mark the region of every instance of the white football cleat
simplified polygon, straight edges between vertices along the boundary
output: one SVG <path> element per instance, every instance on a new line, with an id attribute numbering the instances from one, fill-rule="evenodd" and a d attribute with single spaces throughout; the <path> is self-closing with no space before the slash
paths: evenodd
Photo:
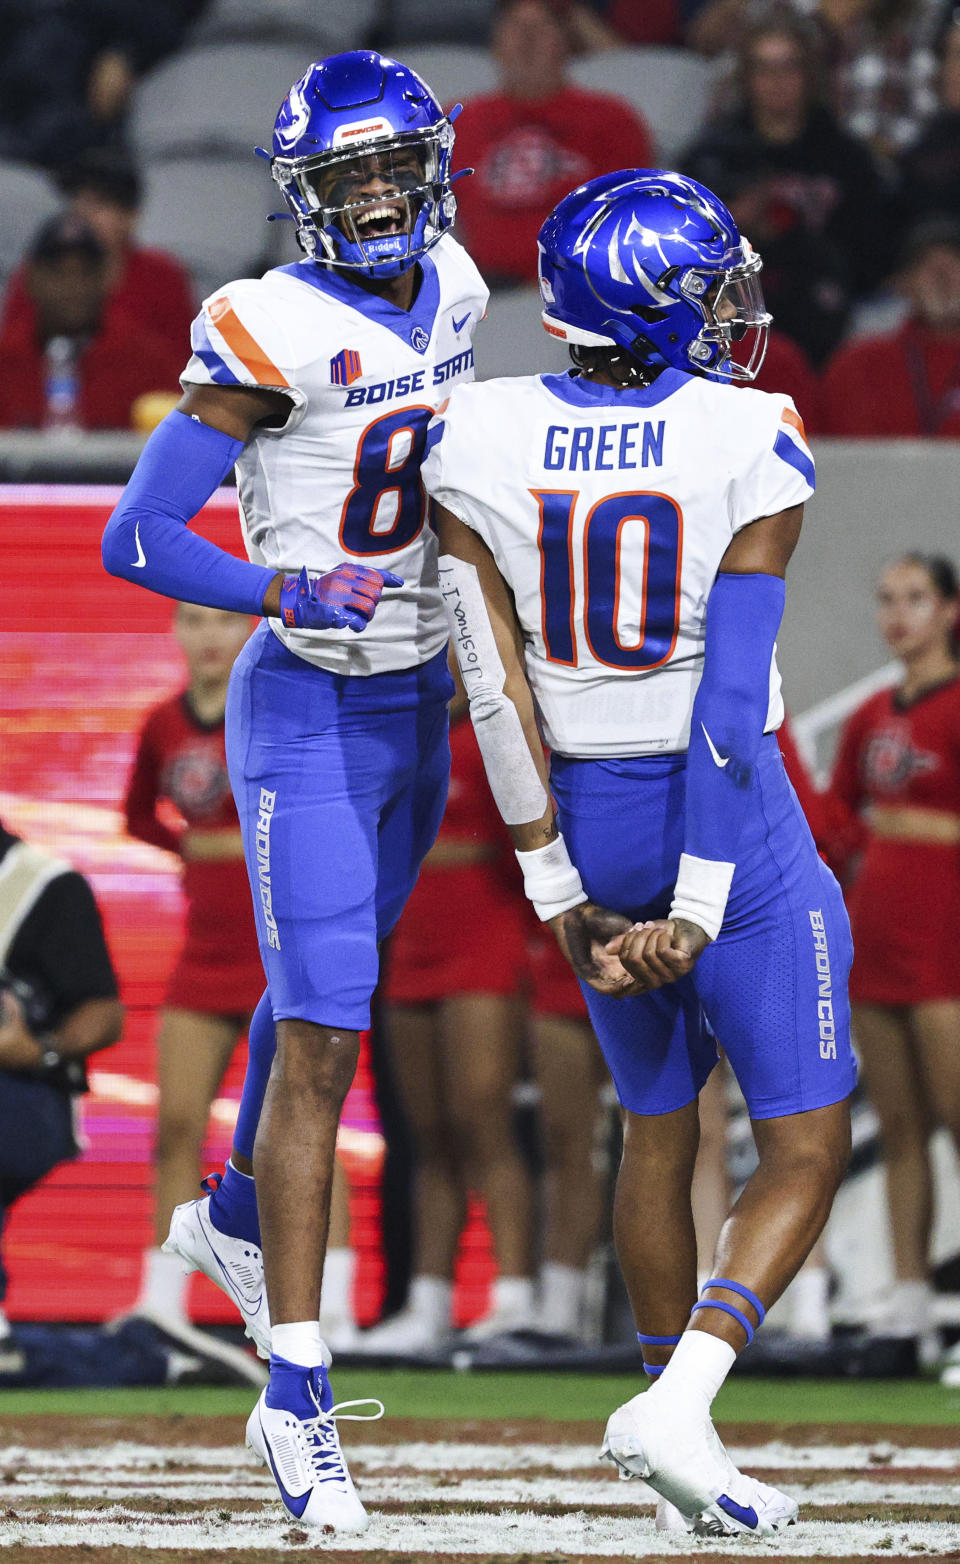
<path id="1" fill-rule="evenodd" d="M 616 1410 L 608 1421 L 600 1458 L 611 1460 L 625 1477 L 638 1476 L 685 1516 L 699 1535 L 741 1534 L 756 1537 L 770 1537 L 797 1518 L 797 1504 L 738 1472 L 713 1434 L 711 1420 L 683 1414 L 667 1400 L 645 1391 Z"/>
<path id="2" fill-rule="evenodd" d="M 269 1383 L 247 1421 L 246 1444 L 272 1471 L 282 1501 L 289 1515 L 307 1528 L 354 1534 L 364 1532 L 370 1522 L 355 1489 L 339 1442 L 336 1421 L 376 1419 L 383 1415 L 384 1407 L 378 1400 L 346 1402 L 335 1406 L 324 1367 L 304 1368 L 273 1356 Z M 371 1405 L 380 1410 L 364 1414 L 348 1413 L 347 1408 Z"/>
<path id="3" fill-rule="evenodd" d="M 173 1212 L 169 1235 L 161 1247 L 163 1252 L 180 1256 L 188 1273 L 198 1269 L 229 1297 L 239 1310 L 247 1336 L 254 1341 L 259 1356 L 269 1359 L 271 1347 L 270 1320 L 264 1279 L 262 1251 L 255 1244 L 221 1233 L 212 1223 L 209 1213 L 209 1195 L 177 1206 Z"/>
<path id="4" fill-rule="evenodd" d="M 439 1328 L 435 1319 L 430 1315 L 407 1306 L 383 1323 L 359 1334 L 355 1350 L 362 1354 L 405 1357 L 421 1354 L 433 1354 L 450 1345 L 455 1336 L 449 1324 Z"/>

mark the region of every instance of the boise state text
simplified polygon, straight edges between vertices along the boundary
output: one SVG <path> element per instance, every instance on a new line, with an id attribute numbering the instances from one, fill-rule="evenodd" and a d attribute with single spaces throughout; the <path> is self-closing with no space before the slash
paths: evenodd
<path id="1" fill-rule="evenodd" d="M 549 425 L 546 435 L 543 464 L 545 470 L 592 471 L 633 470 L 650 466 L 662 466 L 665 422 L 661 420 L 655 425 L 649 421 L 620 423 L 599 426 L 587 425 L 573 426 Z"/>
<path id="2" fill-rule="evenodd" d="M 423 369 L 407 375 L 402 375 L 390 380 L 366 386 L 355 386 L 348 390 L 345 402 L 346 407 L 375 404 L 403 396 L 415 394 L 425 389 L 427 370 Z M 433 366 L 430 382 L 431 386 L 440 386 L 463 374 L 474 366 L 474 351 L 471 347 Z"/>

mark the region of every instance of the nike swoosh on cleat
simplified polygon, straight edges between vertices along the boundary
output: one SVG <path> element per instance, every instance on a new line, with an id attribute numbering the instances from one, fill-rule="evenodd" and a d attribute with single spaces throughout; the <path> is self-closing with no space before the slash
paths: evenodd
<path id="1" fill-rule="evenodd" d="M 749 1506 L 742 1506 L 722 1493 L 715 1502 L 718 1506 L 734 1519 L 753 1530 L 758 1528 L 759 1522 L 757 1514 L 754 1508 Z"/>
<path id="2" fill-rule="evenodd" d="M 225 1284 L 237 1303 L 242 1313 L 252 1318 L 259 1312 L 263 1299 L 263 1288 L 255 1300 L 250 1300 L 240 1291 L 214 1249 L 201 1223 L 201 1231 L 211 1253 L 223 1277 Z"/>
<path id="3" fill-rule="evenodd" d="M 721 757 L 703 723 L 701 721 L 701 727 L 707 742 L 712 757 L 716 765 L 722 769 L 728 765 L 730 757 Z"/>
<path id="4" fill-rule="evenodd" d="M 455 333 L 459 334 L 470 317 L 473 311 L 468 311 L 459 321 L 454 317 L 452 317 L 452 323 Z"/>
<path id="5" fill-rule="evenodd" d="M 298 1519 L 302 1518 L 310 1498 L 310 1490 L 297 1497 L 292 1496 L 286 1488 L 278 1472 L 273 1459 L 269 1441 L 258 1410 L 258 1420 L 268 1460 L 283 1502 L 288 1511 Z"/>
<path id="6" fill-rule="evenodd" d="M 138 557 L 135 561 L 131 562 L 131 568 L 144 568 L 147 562 L 141 543 L 139 535 L 139 520 L 135 528 L 135 539 Z"/>

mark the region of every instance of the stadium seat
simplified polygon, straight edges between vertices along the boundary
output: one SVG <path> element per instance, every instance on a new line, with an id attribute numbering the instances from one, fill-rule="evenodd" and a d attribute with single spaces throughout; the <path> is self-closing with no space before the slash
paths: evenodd
<path id="1" fill-rule="evenodd" d="M 276 248 L 275 226 L 266 224 L 266 215 L 278 207 L 277 193 L 265 164 L 254 159 L 196 157 L 172 159 L 147 166 L 145 199 L 140 234 L 142 244 L 165 249 L 177 257 L 190 269 L 200 297 L 234 278 L 259 275 L 273 260 Z"/>
<path id="2" fill-rule="evenodd" d="M 530 286 L 494 293 L 490 299 L 487 316 L 476 335 L 476 366 L 478 379 L 534 374 L 540 372 L 558 373 L 569 367 L 570 361 L 567 346 L 546 334 L 541 321 L 541 304 L 537 288 Z"/>
<path id="3" fill-rule="evenodd" d="M 321 6 L 315 0 L 270 0 L 265 4 L 251 5 L 249 0 L 213 0 L 205 8 L 189 35 L 189 48 L 214 41 L 266 39 L 273 43 L 292 42 L 305 49 L 309 60 L 320 58 L 330 53 L 362 46 L 377 16 L 378 0 L 324 0 Z"/>
<path id="4" fill-rule="evenodd" d="M 34 235 L 41 225 L 62 203 L 50 179 L 34 167 L 14 162 L 3 162 L 0 166 L 0 288 L 20 262 Z"/>
<path id="5" fill-rule="evenodd" d="M 420 75 L 444 106 L 466 101 L 470 98 L 493 91 L 497 84 L 497 75 L 492 58 L 486 50 L 478 47 L 466 47 L 439 44 L 411 47 L 397 47 L 395 54 Z"/>
<path id="6" fill-rule="evenodd" d="M 710 109 L 716 70 L 711 63 L 688 51 L 663 47 L 610 49 L 576 59 L 571 66 L 572 79 L 582 87 L 620 97 L 642 116 L 654 138 L 662 165 L 669 167 L 696 136 Z"/>
<path id="7" fill-rule="evenodd" d="M 134 149 L 147 163 L 172 155 L 249 154 L 256 144 L 268 145 L 277 111 L 289 88 L 311 64 L 311 51 L 299 46 L 248 42 L 200 47 L 168 60 L 144 78 L 135 94 L 129 130 Z"/>
<path id="8" fill-rule="evenodd" d="M 494 0 L 392 0 L 387 19 L 387 51 L 410 64 L 408 44 L 487 44 L 494 11 Z"/>

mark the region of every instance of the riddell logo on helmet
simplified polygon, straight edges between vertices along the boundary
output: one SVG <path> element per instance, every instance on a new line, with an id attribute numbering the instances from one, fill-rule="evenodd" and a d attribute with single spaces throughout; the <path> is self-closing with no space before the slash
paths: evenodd
<path id="1" fill-rule="evenodd" d="M 394 135 L 393 126 L 383 117 L 377 119 L 353 123 L 337 127 L 333 135 L 332 144 L 335 148 L 358 140 Z"/>

